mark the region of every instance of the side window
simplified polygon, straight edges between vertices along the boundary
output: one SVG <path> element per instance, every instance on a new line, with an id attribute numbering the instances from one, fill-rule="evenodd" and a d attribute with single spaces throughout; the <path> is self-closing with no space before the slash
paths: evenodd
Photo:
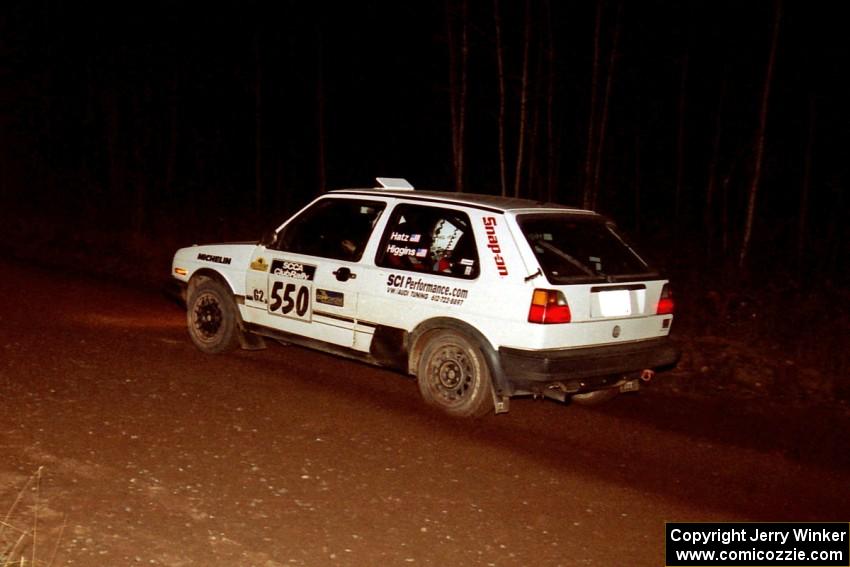
<path id="1" fill-rule="evenodd" d="M 427 206 L 403 204 L 395 208 L 389 221 L 376 257 L 376 265 L 387 268 L 453 276 L 465 279 L 475 279 L 479 273 L 478 256 L 469 218 L 464 212 Z"/>
<path id="2" fill-rule="evenodd" d="M 330 198 L 318 201 L 286 225 L 278 235 L 274 248 L 284 251 L 347 261 L 359 261 L 375 225 L 385 207 L 385 202 Z"/>

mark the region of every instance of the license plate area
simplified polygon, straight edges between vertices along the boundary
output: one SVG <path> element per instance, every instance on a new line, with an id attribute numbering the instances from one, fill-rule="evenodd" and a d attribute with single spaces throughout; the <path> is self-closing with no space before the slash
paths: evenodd
<path id="1" fill-rule="evenodd" d="M 603 317 L 622 317 L 631 315 L 631 295 L 629 290 L 614 290 L 612 291 L 603 291 L 598 293 L 597 296 L 599 303 L 599 314 Z"/>
<path id="2" fill-rule="evenodd" d="M 600 319 L 614 319 L 638 316 L 645 310 L 646 288 L 645 284 L 628 284 L 626 285 L 602 286 L 595 286 L 590 289 L 591 294 L 590 311 L 591 318 Z"/>

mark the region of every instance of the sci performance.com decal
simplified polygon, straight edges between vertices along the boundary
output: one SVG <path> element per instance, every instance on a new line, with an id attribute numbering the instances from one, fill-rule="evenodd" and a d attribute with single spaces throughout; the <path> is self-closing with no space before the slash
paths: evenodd
<path id="1" fill-rule="evenodd" d="M 431 301 L 437 303 L 461 306 L 469 294 L 469 289 L 459 288 L 428 282 L 421 278 L 396 274 L 391 274 L 387 277 L 386 286 L 387 293 L 398 296 Z"/>

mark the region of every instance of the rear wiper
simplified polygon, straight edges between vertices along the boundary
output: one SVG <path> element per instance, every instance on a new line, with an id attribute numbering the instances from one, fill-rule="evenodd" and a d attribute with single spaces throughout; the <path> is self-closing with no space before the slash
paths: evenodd
<path id="1" fill-rule="evenodd" d="M 524 282 L 528 282 L 536 278 L 537 277 L 542 275 L 542 269 L 538 267 L 537 271 L 529 275 L 524 278 Z"/>
<path id="2" fill-rule="evenodd" d="M 596 276 L 597 274 L 582 263 L 573 257 L 554 246 L 544 241 L 538 240 L 536 244 L 546 249 L 562 258 L 581 271 L 590 276 Z"/>

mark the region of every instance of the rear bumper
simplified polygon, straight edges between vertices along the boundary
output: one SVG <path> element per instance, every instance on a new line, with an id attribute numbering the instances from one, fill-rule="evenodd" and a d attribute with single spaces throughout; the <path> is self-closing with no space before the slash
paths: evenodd
<path id="1" fill-rule="evenodd" d="M 536 392 L 548 384 L 560 383 L 567 392 L 590 391 L 612 385 L 626 375 L 638 373 L 645 369 L 658 369 L 675 365 L 680 357 L 680 350 L 668 336 L 655 339 L 622 344 L 572 349 L 557 349 L 534 351 L 503 347 L 499 349 L 499 356 L 504 374 L 515 390 Z"/>

